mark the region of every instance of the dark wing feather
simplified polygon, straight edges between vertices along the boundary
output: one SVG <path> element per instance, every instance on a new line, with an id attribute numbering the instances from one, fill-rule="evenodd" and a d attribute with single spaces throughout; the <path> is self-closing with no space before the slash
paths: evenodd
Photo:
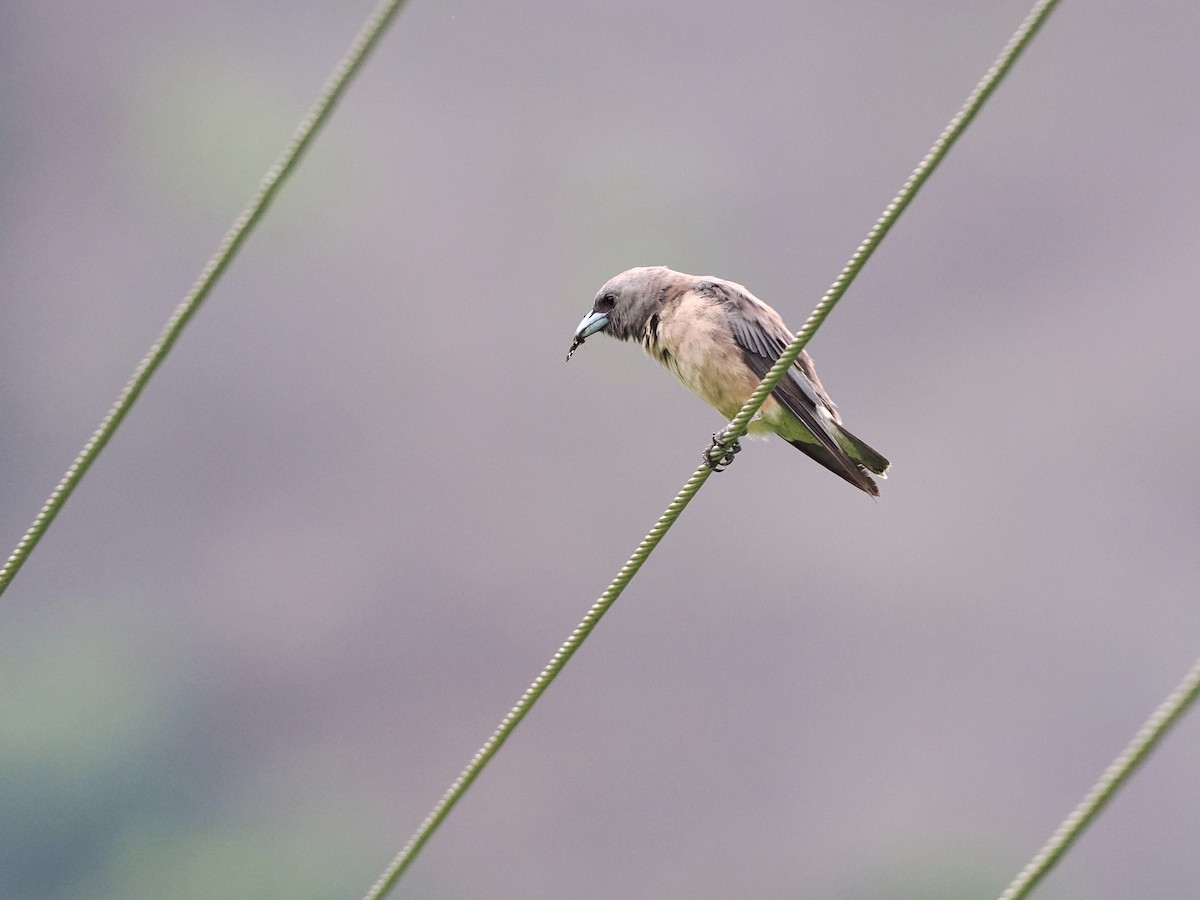
<path id="1" fill-rule="evenodd" d="M 771 395 L 794 415 L 817 440 L 818 444 L 796 441 L 789 442 L 824 466 L 871 495 L 878 495 L 878 488 L 837 442 L 830 428 L 817 411 L 817 404 L 825 406 L 836 421 L 838 417 L 835 408 L 816 379 L 810 361 L 806 360 L 812 378 L 798 362 L 780 381 Z M 741 349 L 744 361 L 760 379 L 765 377 L 792 338 L 776 314 L 747 296 L 732 284 L 713 279 L 702 283 L 696 287 L 725 306 L 729 313 L 727 317 L 735 341 Z"/>
<path id="2" fill-rule="evenodd" d="M 777 338 L 768 334 L 759 324 L 751 324 L 750 319 L 738 310 L 738 314 L 730 317 L 730 322 L 735 339 L 742 348 L 762 357 L 767 358 L 777 359 L 786 345 Z"/>

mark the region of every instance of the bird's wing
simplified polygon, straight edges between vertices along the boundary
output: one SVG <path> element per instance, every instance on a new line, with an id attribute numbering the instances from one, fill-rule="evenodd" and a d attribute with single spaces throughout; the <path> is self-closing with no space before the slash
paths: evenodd
<path id="1" fill-rule="evenodd" d="M 749 368 L 761 379 L 768 373 L 792 338 L 777 312 L 732 283 L 711 278 L 696 287 L 724 307 L 733 338 L 742 351 L 743 359 Z M 852 483 L 872 493 L 870 481 L 837 441 L 832 427 L 820 410 L 824 410 L 834 424 L 840 421 L 836 408 L 817 379 L 811 360 L 805 353 L 774 388 L 772 396 L 800 421 Z"/>

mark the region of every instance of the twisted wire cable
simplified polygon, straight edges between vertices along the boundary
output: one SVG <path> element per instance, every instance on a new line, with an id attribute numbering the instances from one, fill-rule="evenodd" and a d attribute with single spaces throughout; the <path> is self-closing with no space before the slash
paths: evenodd
<path id="1" fill-rule="evenodd" d="M 384 0 L 376 6 L 327 80 L 281 154 L 265 175 L 252 199 L 234 221 L 191 289 L 170 316 L 159 336 L 138 364 L 114 403 L 66 471 L 0 570 L 0 597 L 4 593 L 85 475 L 125 418 L 184 330 L 266 211 L 271 202 L 327 120 L 352 79 L 406 0 Z"/>
<path id="2" fill-rule="evenodd" d="M 1069 849 L 1181 716 L 1193 705 L 1200 694 L 1200 660 L 1198 660 L 1181 681 L 1146 721 L 1123 751 L 1117 756 L 1077 806 L 1063 821 L 1045 844 L 1002 894 L 998 900 L 1020 900 L 1028 895 Z"/>
<path id="3" fill-rule="evenodd" d="M 720 444 L 709 451 L 709 459 L 723 457 L 725 449 L 744 433 L 747 425 L 896 221 L 1040 28 L 1059 0 L 1039 0 L 927 153 L 901 187 L 791 343 L 751 397 L 722 433 Z M 453 782 L 366 894 L 364 900 L 378 900 L 390 892 L 433 834 L 605 614 L 714 470 L 703 463 L 686 483 L 592 607 Z"/>

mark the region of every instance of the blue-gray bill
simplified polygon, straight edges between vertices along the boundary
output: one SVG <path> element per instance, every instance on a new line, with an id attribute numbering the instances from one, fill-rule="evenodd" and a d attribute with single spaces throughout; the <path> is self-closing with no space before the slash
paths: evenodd
<path id="1" fill-rule="evenodd" d="M 565 361 L 569 362 L 576 349 L 583 344 L 587 337 L 605 328 L 608 324 L 608 316 L 598 311 L 592 311 L 579 324 Z"/>
<path id="2" fill-rule="evenodd" d="M 638 340 L 649 355 L 673 372 L 681 382 L 729 420 L 733 418 L 793 337 L 778 313 L 739 284 L 712 277 L 687 275 L 664 267 L 640 267 L 619 274 L 601 288 L 590 311 L 577 327 L 566 360 L 592 335 L 601 331 L 618 340 Z M 870 495 L 879 496 L 872 474 L 885 479 L 890 462 L 843 427 L 839 412 L 819 380 L 810 356 L 803 352 L 750 424 L 749 433 L 774 432 L 830 470 Z"/>

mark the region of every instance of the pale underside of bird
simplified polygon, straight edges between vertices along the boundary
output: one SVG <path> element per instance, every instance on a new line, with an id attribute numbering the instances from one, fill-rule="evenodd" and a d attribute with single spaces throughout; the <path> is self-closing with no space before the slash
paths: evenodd
<path id="1" fill-rule="evenodd" d="M 693 276 L 659 266 L 633 268 L 614 277 L 599 290 L 592 309 L 576 329 L 567 360 L 590 335 L 601 332 L 622 341 L 637 340 L 650 356 L 672 371 L 680 381 L 728 420 L 734 417 L 793 338 L 779 314 L 739 284 L 710 276 Z M 871 495 L 880 493 L 871 475 L 886 477 L 889 461 L 843 427 L 840 414 L 818 378 L 811 357 L 804 351 L 765 402 L 747 430 L 750 434 L 775 433 L 847 481 Z"/>

